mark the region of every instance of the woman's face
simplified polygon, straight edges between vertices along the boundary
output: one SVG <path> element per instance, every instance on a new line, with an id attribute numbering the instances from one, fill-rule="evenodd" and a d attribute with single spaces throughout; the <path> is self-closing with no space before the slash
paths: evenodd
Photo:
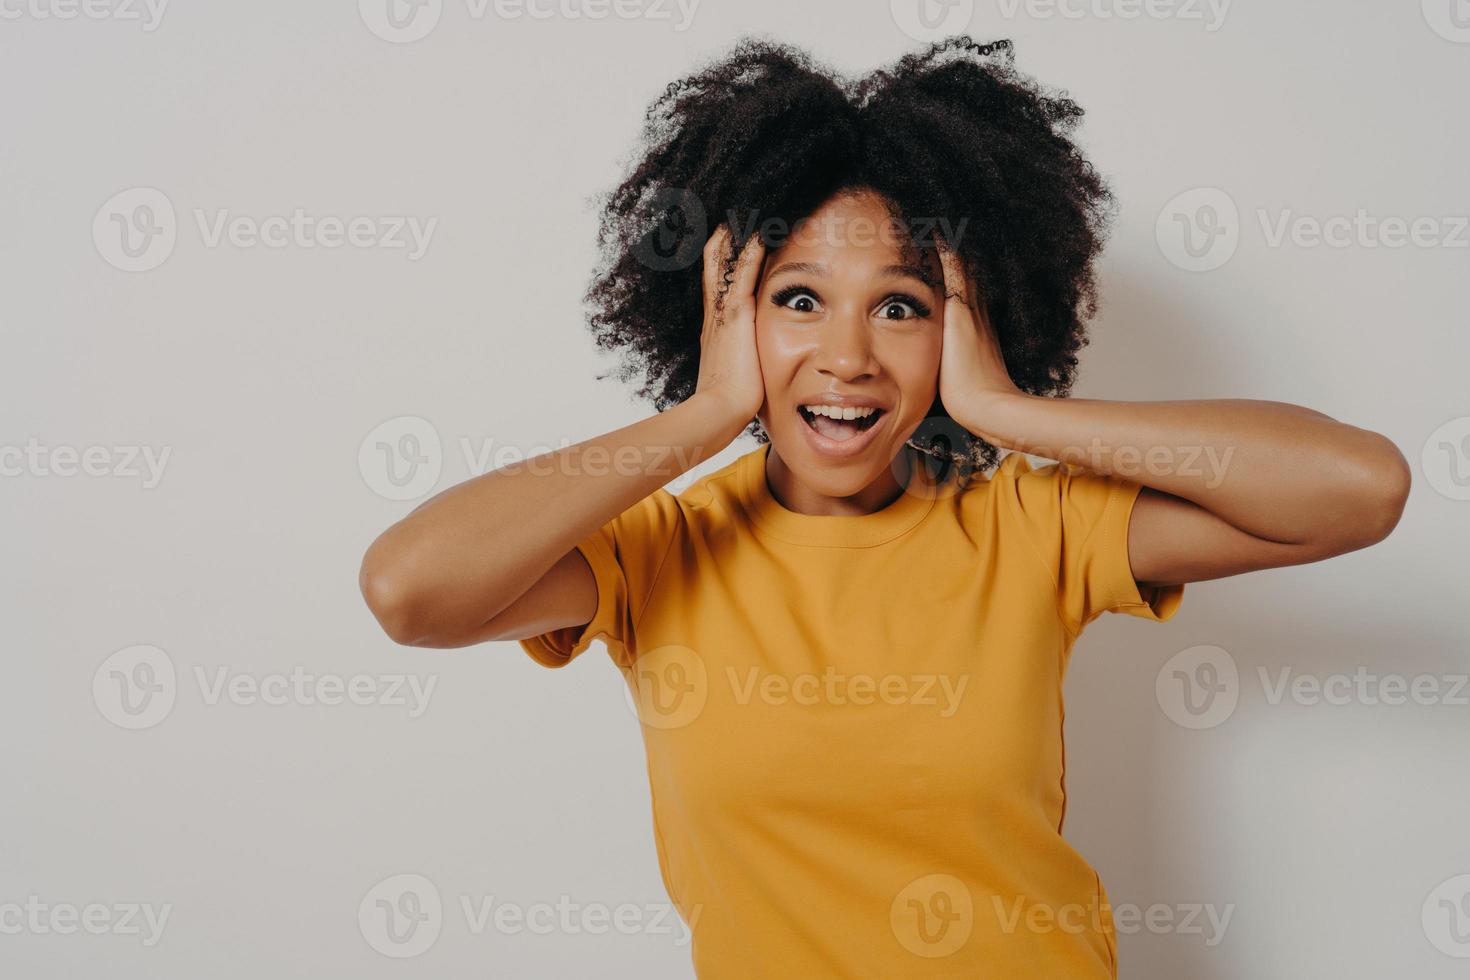
<path id="1" fill-rule="evenodd" d="M 906 235 L 872 191 L 834 196 L 767 255 L 757 293 L 756 338 L 767 399 L 758 417 L 769 436 L 773 452 L 807 491 L 827 497 L 851 497 L 879 481 L 893 488 L 895 473 L 886 473 L 907 440 L 926 417 L 936 397 L 942 338 L 943 291 L 919 279 L 905 254 Z M 805 409 L 829 396 L 848 396 L 876 408 L 876 421 L 817 419 Z M 942 276 L 931 249 L 921 253 L 932 278 Z M 873 487 L 881 499 L 887 499 L 880 485 Z"/>

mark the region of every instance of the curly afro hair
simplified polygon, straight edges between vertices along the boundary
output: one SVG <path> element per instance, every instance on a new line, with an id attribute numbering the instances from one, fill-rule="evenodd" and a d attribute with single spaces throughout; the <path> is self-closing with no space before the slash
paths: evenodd
<path id="1" fill-rule="evenodd" d="M 702 250 L 714 223 L 729 221 L 734 245 L 717 304 L 729 289 L 736 255 L 754 233 L 776 248 L 768 227 L 792 228 L 837 192 L 871 188 L 910 231 L 907 248 L 930 246 L 935 225 L 979 284 L 1015 385 L 1035 395 L 1067 396 L 1074 381 L 1078 350 L 1087 343 L 1085 324 L 1097 308 L 1093 263 L 1106 235 L 1113 199 L 1104 181 L 1068 137 L 1084 113 L 1064 92 L 1051 92 L 1016 71 L 1010 40 L 981 44 L 957 35 L 853 82 L 786 45 L 747 36 L 725 57 L 668 86 L 646 112 L 642 140 L 627 178 L 602 199 L 598 241 L 603 263 L 586 295 L 598 348 L 622 353 L 619 380 L 643 374 L 637 393 L 661 411 L 688 398 L 696 390 L 703 316 Z M 944 468 L 954 465 L 965 474 L 995 466 L 999 450 L 953 423 L 938 400 L 908 444 Z M 761 442 L 769 440 L 758 419 L 747 429 Z"/>

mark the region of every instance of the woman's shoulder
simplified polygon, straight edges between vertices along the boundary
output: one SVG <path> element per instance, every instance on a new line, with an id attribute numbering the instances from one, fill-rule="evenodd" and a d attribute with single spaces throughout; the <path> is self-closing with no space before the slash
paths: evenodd
<path id="1" fill-rule="evenodd" d="M 972 514 L 984 512 L 1001 521 L 1011 520 L 1029 524 L 1051 526 L 1073 518 L 1079 511 L 1092 516 L 1105 506 L 1109 498 L 1124 488 L 1125 480 L 1097 473 L 1079 465 L 1030 457 L 1022 452 L 1011 452 L 1004 457 L 989 474 L 972 478 L 961 492 L 961 508 Z"/>
<path id="2" fill-rule="evenodd" d="M 731 515 L 739 512 L 741 492 L 740 484 L 757 451 L 736 457 L 717 468 L 694 478 L 681 487 L 678 480 L 672 480 L 639 501 L 616 519 L 625 531 L 637 530 L 646 537 L 663 538 L 675 533 L 726 521 Z"/>
<path id="3" fill-rule="evenodd" d="M 1030 457 L 1018 452 L 1011 452 L 1002 457 L 994 467 L 987 471 L 973 473 L 958 482 L 957 496 L 968 506 L 981 506 L 1021 494 L 1030 494 L 1056 481 L 1061 476 L 1057 463 L 1034 462 Z"/>

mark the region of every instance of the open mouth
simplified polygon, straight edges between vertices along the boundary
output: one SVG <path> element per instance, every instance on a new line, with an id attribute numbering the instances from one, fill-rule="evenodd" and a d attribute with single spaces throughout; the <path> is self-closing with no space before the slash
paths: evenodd
<path id="1" fill-rule="evenodd" d="M 826 438 L 839 442 L 854 438 L 874 425 L 884 413 L 883 408 L 859 409 L 856 413 L 867 412 L 851 419 L 835 418 L 828 414 L 819 414 L 804 406 L 798 406 L 798 412 L 809 427 Z M 837 409 L 833 414 L 846 414 Z"/>

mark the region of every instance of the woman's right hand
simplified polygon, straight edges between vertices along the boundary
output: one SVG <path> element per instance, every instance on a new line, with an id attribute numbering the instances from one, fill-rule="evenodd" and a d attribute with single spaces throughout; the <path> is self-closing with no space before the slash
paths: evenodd
<path id="1" fill-rule="evenodd" d="M 718 399 L 738 420 L 742 429 L 755 417 L 765 400 L 765 389 L 758 356 L 755 335 L 756 294 L 764 259 L 764 244 L 758 233 L 752 235 L 745 245 L 733 271 L 731 285 L 724 295 L 722 308 L 716 309 L 726 262 L 732 250 L 732 238 L 728 225 L 722 222 L 711 236 L 703 249 L 703 276 L 704 318 L 700 346 L 700 358 L 696 393 Z"/>

